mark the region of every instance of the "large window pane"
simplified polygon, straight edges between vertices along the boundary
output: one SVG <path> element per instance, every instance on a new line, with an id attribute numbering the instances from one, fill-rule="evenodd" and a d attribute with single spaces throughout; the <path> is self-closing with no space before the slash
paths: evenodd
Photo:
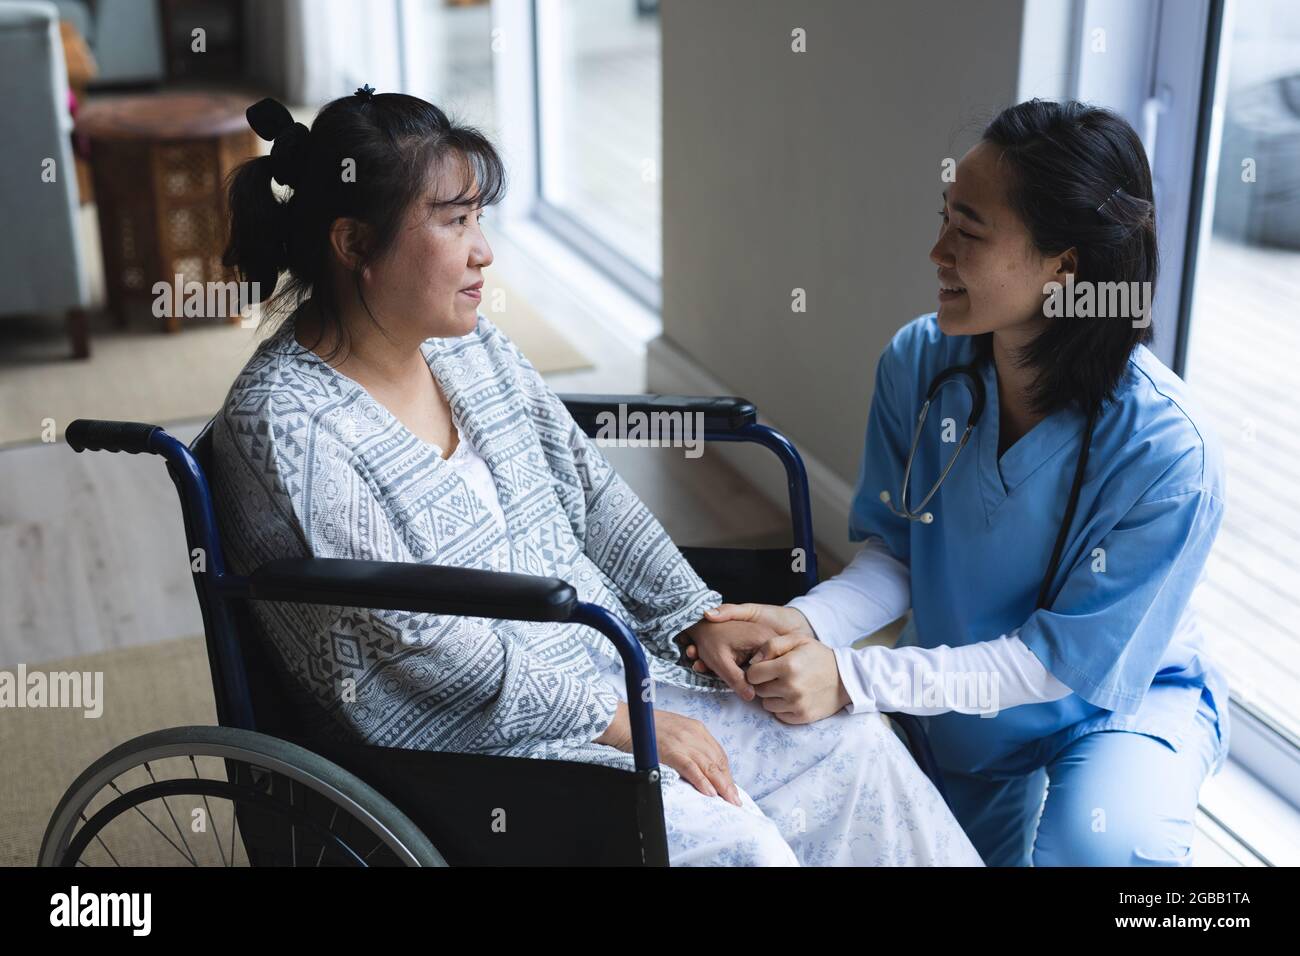
<path id="1" fill-rule="evenodd" d="M 1300 7 L 1292 0 L 1238 0 L 1226 9 L 1220 77 L 1227 87 L 1217 174 L 1205 200 L 1213 206 L 1212 226 L 1199 251 L 1185 377 L 1224 445 L 1229 475 L 1225 521 L 1195 600 L 1215 657 L 1228 669 L 1234 697 L 1300 740 L 1300 432 L 1294 412 L 1300 332 L 1295 303 L 1300 299 Z"/>
<path id="2" fill-rule="evenodd" d="M 566 214 L 643 271 L 657 278 L 661 272 L 660 168 L 661 162 L 659 23 L 655 4 L 633 0 L 538 0 L 536 11 L 540 162 L 542 200 Z"/>
<path id="3" fill-rule="evenodd" d="M 445 0 L 408 0 L 403 5 L 408 91 L 434 102 L 459 121 L 476 126 L 494 138 L 497 132 L 493 93 L 492 34 L 492 11 L 489 3 L 450 4 Z"/>

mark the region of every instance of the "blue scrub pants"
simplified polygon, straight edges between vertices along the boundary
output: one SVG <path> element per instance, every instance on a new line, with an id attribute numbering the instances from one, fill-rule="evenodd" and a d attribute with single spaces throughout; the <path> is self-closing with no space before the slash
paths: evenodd
<path id="1" fill-rule="evenodd" d="M 1099 731 L 1084 735 L 1057 753 L 1046 766 L 1021 777 L 1001 777 L 944 770 L 943 778 L 952 811 L 988 866 L 1185 866 L 1193 863 L 1192 847 L 1199 790 L 1214 758 L 1217 740 L 1213 711 L 1202 698 L 1194 730 L 1181 754 L 1155 737 L 1127 731 Z"/>

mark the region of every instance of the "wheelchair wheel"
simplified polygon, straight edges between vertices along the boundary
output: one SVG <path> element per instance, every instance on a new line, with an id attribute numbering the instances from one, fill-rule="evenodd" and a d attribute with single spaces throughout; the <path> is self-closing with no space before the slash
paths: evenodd
<path id="1" fill-rule="evenodd" d="M 110 751 L 85 770 L 65 793 L 48 825 L 37 862 L 42 866 L 122 866 L 145 865 L 216 866 L 446 866 L 444 858 L 401 810 L 353 774 L 301 746 L 267 735 L 226 727 L 194 726 L 166 729 L 142 735 Z"/>

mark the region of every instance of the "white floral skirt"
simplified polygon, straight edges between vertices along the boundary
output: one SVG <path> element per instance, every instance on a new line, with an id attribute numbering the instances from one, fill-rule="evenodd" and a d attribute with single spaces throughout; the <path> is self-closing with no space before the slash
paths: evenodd
<path id="1" fill-rule="evenodd" d="M 737 807 L 721 797 L 708 797 L 674 774 L 665 779 L 662 790 L 670 865 L 980 866 L 984 863 L 939 794 L 881 715 L 840 713 L 810 725 L 786 725 L 763 709 L 759 700 L 747 702 L 732 693 L 709 693 L 655 684 L 655 708 L 700 720 L 726 751 L 743 806 Z M 627 701 L 622 669 L 620 663 L 603 673 L 621 699 Z"/>

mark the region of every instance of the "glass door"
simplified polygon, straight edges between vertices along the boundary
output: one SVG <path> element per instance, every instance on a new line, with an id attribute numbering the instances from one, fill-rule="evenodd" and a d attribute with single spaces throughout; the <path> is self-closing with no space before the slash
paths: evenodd
<path id="1" fill-rule="evenodd" d="M 1197 225 L 1189 234 L 1190 297 L 1185 303 L 1180 370 L 1224 448 L 1228 473 L 1228 497 L 1223 526 L 1194 600 L 1213 655 L 1228 671 L 1234 701 L 1293 747 L 1300 746 L 1300 422 L 1295 413 L 1300 355 L 1300 153 L 1300 5 L 1293 0 L 1229 0 L 1223 6 L 1216 58 L 1206 62 L 1215 77 L 1213 105 L 1203 105 L 1204 174 Z"/>

